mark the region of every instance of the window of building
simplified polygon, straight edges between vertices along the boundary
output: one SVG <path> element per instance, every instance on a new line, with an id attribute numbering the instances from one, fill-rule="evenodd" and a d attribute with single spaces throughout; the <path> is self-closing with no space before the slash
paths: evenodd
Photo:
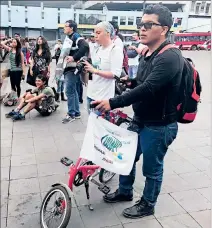
<path id="1" fill-rule="evenodd" d="M 182 25 L 182 18 L 177 18 L 177 22 L 179 26 Z"/>
<path id="2" fill-rule="evenodd" d="M 195 14 L 199 14 L 200 8 L 201 3 L 197 3 L 195 9 Z"/>
<path id="3" fill-rule="evenodd" d="M 25 11 L 25 23 L 28 23 L 27 11 Z M 26 7 L 25 6 L 25 8 L 26 8 Z"/>
<path id="4" fill-rule="evenodd" d="M 118 25 L 118 16 L 113 16 L 112 19 L 112 21 L 116 22 Z"/>
<path id="5" fill-rule="evenodd" d="M 41 13 L 41 18 L 44 19 L 44 12 Z"/>
<path id="6" fill-rule="evenodd" d="M 60 22 L 60 8 L 58 8 L 58 25 Z"/>
<path id="7" fill-rule="evenodd" d="M 206 2 L 204 1 L 203 1 L 200 8 L 200 13 L 204 13 L 205 9 Z"/>
<path id="8" fill-rule="evenodd" d="M 207 3 L 205 13 L 208 14 L 209 14 L 211 5 L 210 3 Z"/>
<path id="9" fill-rule="evenodd" d="M 192 1 L 191 6 L 191 10 L 190 8 L 191 12 L 194 12 L 195 5 L 195 1 Z"/>
<path id="10" fill-rule="evenodd" d="M 106 16 L 104 15 L 86 14 L 79 14 L 79 24 L 84 24 L 95 25 L 102 21 L 105 21 L 106 20 Z"/>
<path id="11" fill-rule="evenodd" d="M 136 17 L 136 25 L 140 24 L 141 22 L 142 17 Z"/>
<path id="12" fill-rule="evenodd" d="M 124 16 L 120 16 L 120 25 L 126 25 L 126 17 Z"/>
<path id="13" fill-rule="evenodd" d="M 9 9 L 8 14 L 8 21 L 11 22 L 11 11 Z"/>
<path id="14" fill-rule="evenodd" d="M 128 19 L 128 25 L 133 25 L 134 23 L 134 17 L 133 16 L 129 16 Z"/>

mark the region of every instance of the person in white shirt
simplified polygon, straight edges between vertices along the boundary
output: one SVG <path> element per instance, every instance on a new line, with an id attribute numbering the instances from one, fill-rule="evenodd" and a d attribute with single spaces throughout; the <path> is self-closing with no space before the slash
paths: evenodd
<path id="1" fill-rule="evenodd" d="M 128 62 L 129 66 L 128 75 L 131 79 L 135 78 L 137 73 L 139 61 L 139 57 L 142 51 L 146 46 L 141 43 L 139 39 L 139 31 L 136 31 L 132 36 L 132 41 L 133 39 L 131 46 L 128 47 L 128 52 L 127 50 L 128 58 Z"/>
<path id="2" fill-rule="evenodd" d="M 88 81 L 87 97 L 88 105 L 88 112 L 89 108 L 91 102 L 95 100 L 107 99 L 115 97 L 115 81 L 114 76 L 120 77 L 122 71 L 123 55 L 123 50 L 112 42 L 115 32 L 113 26 L 108 22 L 101 22 L 96 25 L 95 30 L 95 40 L 100 46 L 95 50 L 90 53 L 91 55 L 92 65 L 86 61 L 84 62 L 86 71 L 92 73 L 92 80 Z"/>
<path id="3" fill-rule="evenodd" d="M 62 48 L 62 42 L 59 38 L 54 48 L 55 53 L 56 63 L 57 64 L 59 58 Z"/>

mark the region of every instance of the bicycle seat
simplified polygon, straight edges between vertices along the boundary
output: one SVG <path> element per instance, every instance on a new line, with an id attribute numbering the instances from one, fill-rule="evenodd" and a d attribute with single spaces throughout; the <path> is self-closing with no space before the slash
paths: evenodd
<path id="1" fill-rule="evenodd" d="M 61 158 L 60 162 L 66 166 L 69 166 L 74 163 L 73 161 L 66 157 L 62 157 L 64 158 Z"/>

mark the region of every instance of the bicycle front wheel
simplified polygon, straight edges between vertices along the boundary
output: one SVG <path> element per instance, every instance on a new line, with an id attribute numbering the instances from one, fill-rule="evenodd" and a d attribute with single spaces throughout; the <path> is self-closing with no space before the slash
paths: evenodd
<path id="1" fill-rule="evenodd" d="M 40 212 L 40 219 L 41 227 L 44 228 L 66 228 L 69 222 L 71 215 L 71 200 L 65 188 L 61 186 L 55 186 L 47 193 L 42 203 L 41 209 Z"/>

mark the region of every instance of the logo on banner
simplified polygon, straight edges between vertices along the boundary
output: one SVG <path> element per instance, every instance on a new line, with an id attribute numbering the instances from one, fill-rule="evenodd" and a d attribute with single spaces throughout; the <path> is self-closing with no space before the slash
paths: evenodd
<path id="1" fill-rule="evenodd" d="M 106 135 L 102 137 L 101 140 L 102 145 L 108 149 L 108 150 L 112 152 L 114 156 L 118 158 L 120 160 L 122 160 L 122 156 L 123 154 L 118 152 L 118 148 L 121 148 L 122 146 L 122 142 L 113 136 L 109 135 Z"/>

